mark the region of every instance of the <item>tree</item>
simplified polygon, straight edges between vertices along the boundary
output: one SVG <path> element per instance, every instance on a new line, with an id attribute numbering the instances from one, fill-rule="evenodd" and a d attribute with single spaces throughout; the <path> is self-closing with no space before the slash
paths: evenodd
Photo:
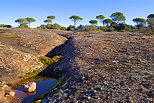
<path id="1" fill-rule="evenodd" d="M 30 27 L 30 23 L 33 22 L 37 21 L 33 18 L 29 17 L 26 18 L 28 25 L 29 23 L 29 27 Z"/>
<path id="2" fill-rule="evenodd" d="M 97 24 L 99 22 L 96 20 L 90 20 L 89 23 L 91 23 L 93 25 Z"/>
<path id="3" fill-rule="evenodd" d="M 112 22 L 112 20 L 110 19 L 106 19 L 103 21 L 106 26 L 110 26 Z"/>
<path id="4" fill-rule="evenodd" d="M 20 25 L 27 22 L 27 19 L 25 18 L 20 18 L 14 21 L 18 23 L 20 24 Z"/>
<path id="5" fill-rule="evenodd" d="M 97 17 L 96 15 L 96 19 L 97 19 L 102 23 L 103 23 L 104 26 L 104 22 L 103 21 L 105 17 L 102 15 L 98 15 Z"/>
<path id="6" fill-rule="evenodd" d="M 74 24 L 75 27 L 77 23 L 77 22 L 81 20 L 82 20 L 84 19 L 80 17 L 75 15 L 73 15 L 69 18 L 72 20 L 73 20 Z"/>
<path id="7" fill-rule="evenodd" d="M 151 27 L 152 32 L 154 32 L 154 14 L 150 14 L 149 16 L 148 14 L 147 21 L 148 22 L 150 29 Z"/>
<path id="8" fill-rule="evenodd" d="M 54 19 L 57 17 L 53 16 L 47 16 L 47 18 L 51 20 L 51 24 L 53 20 Z"/>
<path id="9" fill-rule="evenodd" d="M 49 19 L 45 20 L 44 21 L 44 22 L 49 24 L 50 23 L 53 21 Z"/>
<path id="10" fill-rule="evenodd" d="M 118 23 L 117 24 L 121 22 L 124 22 L 126 19 L 124 15 L 122 15 L 124 14 L 120 12 L 116 12 L 114 13 L 110 16 L 114 22 Z"/>
<path id="11" fill-rule="evenodd" d="M 136 27 L 139 28 L 143 27 L 146 23 L 146 20 L 142 18 L 134 18 L 132 21 L 136 23 Z"/>

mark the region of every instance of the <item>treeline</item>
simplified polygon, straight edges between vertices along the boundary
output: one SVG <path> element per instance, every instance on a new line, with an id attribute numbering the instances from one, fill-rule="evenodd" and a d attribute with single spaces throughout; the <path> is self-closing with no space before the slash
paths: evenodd
<path id="1" fill-rule="evenodd" d="M 125 23 L 126 19 L 126 18 L 123 13 L 119 12 L 114 12 L 116 13 L 111 14 L 110 18 L 105 18 L 105 16 L 103 15 L 98 15 L 94 18 L 96 19 L 89 20 L 90 25 L 81 25 L 76 27 L 77 23 L 81 20 L 83 20 L 83 18 L 79 16 L 75 15 L 73 15 L 70 17 L 68 18 L 72 20 L 74 24 L 67 27 L 63 27 L 56 23 L 54 24 L 52 24 L 52 21 L 57 17 L 53 16 L 47 16 L 47 19 L 43 22 L 47 24 L 44 24 L 39 26 L 36 28 L 45 29 L 53 29 L 70 30 L 88 31 L 106 31 L 110 32 L 115 31 L 121 32 L 130 31 L 134 32 L 135 31 L 143 31 L 144 29 L 144 33 L 146 31 L 150 32 L 154 32 L 154 14 L 149 14 L 146 19 L 142 18 L 134 18 L 132 21 L 136 24 L 133 26 Z M 31 23 L 37 21 L 33 18 L 29 17 L 25 18 L 20 18 L 14 21 L 18 23 L 19 23 L 19 28 L 30 28 L 30 25 Z M 102 26 L 97 26 L 98 22 L 102 23 Z"/>
<path id="2" fill-rule="evenodd" d="M 11 25 L 1 24 L 0 23 L 0 28 L 11 28 L 12 26 Z"/>

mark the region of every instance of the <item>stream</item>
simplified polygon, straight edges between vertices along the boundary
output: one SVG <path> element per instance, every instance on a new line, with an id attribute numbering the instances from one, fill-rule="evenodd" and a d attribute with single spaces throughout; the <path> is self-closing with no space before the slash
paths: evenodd
<path id="1" fill-rule="evenodd" d="M 16 93 L 15 97 L 19 99 L 21 102 L 22 103 L 30 103 L 34 100 L 36 99 L 43 94 L 47 93 L 56 83 L 57 81 L 57 79 L 45 78 L 38 77 L 35 77 L 31 78 L 21 81 L 17 83 L 19 85 L 15 85 L 13 88 L 14 91 L 15 89 Z M 35 80 L 36 84 L 36 90 L 35 92 L 27 93 L 29 92 L 24 92 L 23 85 L 27 82 L 32 82 L 32 81 L 34 82 Z"/>

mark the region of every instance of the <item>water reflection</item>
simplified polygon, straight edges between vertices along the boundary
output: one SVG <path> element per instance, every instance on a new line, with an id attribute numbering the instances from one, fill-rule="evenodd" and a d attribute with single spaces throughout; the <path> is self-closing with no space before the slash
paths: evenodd
<path id="1" fill-rule="evenodd" d="M 23 97 L 25 98 L 21 97 L 23 98 L 20 97 L 16 97 L 23 100 L 21 100 L 22 102 L 23 103 L 29 103 L 33 100 L 36 99 L 43 94 L 47 92 L 56 84 L 57 80 L 58 79 L 48 79 L 50 80 L 45 80 L 36 82 L 36 87 L 37 85 L 36 91 L 31 93 L 25 92 L 24 93 L 26 96 Z M 14 90 L 21 91 L 23 92 L 24 91 L 23 86 L 21 86 L 17 88 L 14 88 Z"/>

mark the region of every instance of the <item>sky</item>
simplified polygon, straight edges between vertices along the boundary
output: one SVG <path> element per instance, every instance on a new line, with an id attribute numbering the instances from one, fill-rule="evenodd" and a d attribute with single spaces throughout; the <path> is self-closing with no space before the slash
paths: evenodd
<path id="1" fill-rule="evenodd" d="M 146 19 L 149 14 L 154 14 L 154 0 L 0 0 L 0 24 L 8 24 L 14 26 L 12 27 L 16 27 L 20 24 L 14 22 L 16 19 L 21 18 L 31 17 L 36 19 L 36 22 L 31 23 L 31 27 L 37 27 L 42 24 L 45 24 L 44 21 L 48 17 L 46 16 L 53 15 L 57 17 L 53 21 L 53 23 L 57 23 L 63 26 L 66 26 L 73 25 L 73 21 L 72 21 L 68 18 L 73 15 L 77 15 L 83 18 L 83 20 L 78 22 L 77 25 L 89 25 L 89 20 L 96 19 L 97 14 L 98 15 L 104 15 L 106 19 L 109 18 L 112 13 L 117 12 L 122 12 L 126 18 L 126 23 L 132 25 L 134 25 L 132 19 L 137 18 L 137 17 Z M 98 25 L 102 25 L 100 22 Z"/>

